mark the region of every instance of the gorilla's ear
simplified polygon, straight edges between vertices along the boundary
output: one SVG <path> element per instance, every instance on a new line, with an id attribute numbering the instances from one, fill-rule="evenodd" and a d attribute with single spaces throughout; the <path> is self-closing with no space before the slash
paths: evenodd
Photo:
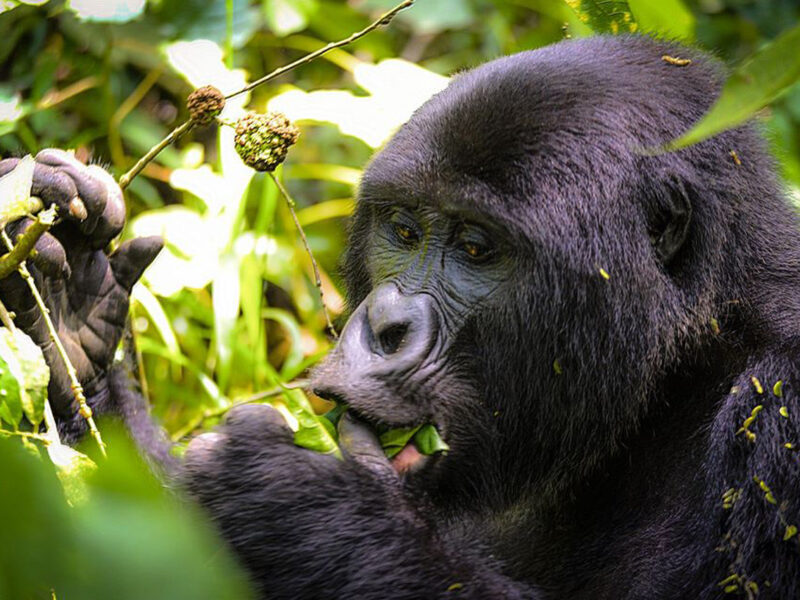
<path id="1" fill-rule="evenodd" d="M 692 214 L 692 206 L 690 198 L 684 185 L 680 182 L 673 182 L 660 189 L 651 208 L 648 220 L 648 230 L 651 242 L 658 259 L 662 264 L 667 265 L 674 259 L 688 237 Z"/>

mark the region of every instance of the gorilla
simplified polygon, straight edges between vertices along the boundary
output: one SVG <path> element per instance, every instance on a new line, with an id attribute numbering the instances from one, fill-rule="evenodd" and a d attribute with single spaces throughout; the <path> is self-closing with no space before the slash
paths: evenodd
<path id="1" fill-rule="evenodd" d="M 298 447 L 280 414 L 266 406 L 249 405 L 232 410 L 219 430 L 194 438 L 181 464 L 166 467 L 211 517 L 265 598 L 439 599 L 708 599 L 734 595 L 785 600 L 800 597 L 800 464 L 796 450 L 800 440 L 800 239 L 796 214 L 786 198 L 758 128 L 748 124 L 676 152 L 661 150 L 700 119 L 718 96 L 726 73 L 716 61 L 696 50 L 640 36 L 598 36 L 500 58 L 454 77 L 449 86 L 421 107 L 369 164 L 362 179 L 343 268 L 351 313 L 335 349 L 311 376 L 315 392 L 348 407 L 339 425 L 343 459 Z M 148 453 L 168 461 L 160 433 L 123 372 L 108 365 L 121 334 L 130 287 L 161 246 L 159 239 L 136 240 L 107 257 L 102 247 L 122 227 L 122 195 L 101 170 L 84 167 L 59 150 L 39 154 L 34 192 L 64 208 L 75 194 L 85 200 L 89 216 L 83 221 L 69 216 L 40 243 L 35 270 L 98 414 L 119 414 Z M 411 444 L 387 460 L 374 433 L 383 428 L 433 423 L 450 449 L 427 457 Z M 55 360 L 50 392 L 64 435 L 75 442 L 86 429 Z M 25 289 L 14 276 L 2 282 L 1 297 L 38 342 L 47 344 Z"/>

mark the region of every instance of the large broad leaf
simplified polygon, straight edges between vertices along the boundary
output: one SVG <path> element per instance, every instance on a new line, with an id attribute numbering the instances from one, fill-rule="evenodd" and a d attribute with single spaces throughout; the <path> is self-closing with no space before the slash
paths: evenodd
<path id="1" fill-rule="evenodd" d="M 694 37 L 695 19 L 692 13 L 681 0 L 628 0 L 629 7 L 639 25 L 639 30 L 643 32 L 652 32 L 675 38 L 688 40 Z"/>
<path id="2" fill-rule="evenodd" d="M 575 11 L 581 21 L 599 33 L 632 33 L 637 31 L 638 24 L 626 0 L 565 0 L 568 5 Z"/>
<path id="3" fill-rule="evenodd" d="M 0 515 L 4 518 L 0 533 L 0 599 L 51 598 L 51 588 L 58 598 L 134 600 L 169 600 L 182 599 L 245 600 L 251 597 L 244 577 L 223 544 L 210 529 L 208 521 L 190 506 L 179 502 L 156 481 L 123 433 L 104 423 L 103 434 L 113 452 L 85 481 L 86 493 L 84 501 L 69 509 L 49 462 L 35 459 L 13 440 L 0 440 Z"/>
<path id="4" fill-rule="evenodd" d="M 24 414 L 30 423 L 36 426 L 42 421 L 49 380 L 49 369 L 39 348 L 26 334 L 17 329 L 13 333 L 6 328 L 0 328 L 0 418 L 16 428 Z"/>
<path id="5" fill-rule="evenodd" d="M 744 122 L 800 80 L 800 25 L 796 25 L 755 53 L 733 73 L 724 86 L 720 97 L 708 113 L 687 133 L 670 144 L 671 150 L 691 145 Z"/>

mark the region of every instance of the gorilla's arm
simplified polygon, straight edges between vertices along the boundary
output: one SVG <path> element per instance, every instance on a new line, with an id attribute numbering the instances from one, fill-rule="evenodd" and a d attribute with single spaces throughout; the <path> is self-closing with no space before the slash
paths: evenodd
<path id="1" fill-rule="evenodd" d="M 82 164 L 71 155 L 59 150 L 44 150 L 36 156 L 31 194 L 41 197 L 45 206 L 56 204 L 59 219 L 55 226 L 38 241 L 28 267 L 49 309 L 50 316 L 73 365 L 95 419 L 108 415 L 121 417 L 147 454 L 165 467 L 170 461 L 166 440 L 160 429 L 150 419 L 143 399 L 128 389 L 123 372 L 108 373 L 111 363 L 125 326 L 131 288 L 162 247 L 160 238 L 140 238 L 124 242 L 114 253 L 106 254 L 105 247 L 123 228 L 125 217 L 125 207 L 121 191 L 111 176 L 99 166 Z M 9 310 L 15 313 L 15 323 L 43 349 L 51 374 L 48 395 L 62 440 L 69 444 L 78 441 L 87 431 L 87 421 L 80 415 L 65 366 L 51 340 L 44 321 L 27 285 L 15 272 L 0 282 L 0 298 Z M 22 233 L 32 220 L 25 218 L 9 225 L 6 231 L 13 238 Z M 20 162 L 13 158 L 0 161 L 0 176 L 9 173 Z"/>
<path id="2" fill-rule="evenodd" d="M 800 524 L 800 411 L 799 348 L 773 350 L 758 360 L 753 360 L 735 382 L 714 421 L 710 441 L 711 454 L 708 459 L 709 495 L 713 504 L 708 512 L 717 516 L 717 538 L 709 541 L 716 546 L 716 552 L 709 551 L 707 556 L 714 557 L 704 582 L 708 586 L 705 597 L 717 597 L 720 589 L 719 582 L 729 578 L 725 585 L 738 585 L 741 592 L 752 582 L 772 598 L 800 598 L 800 580 L 796 578 L 800 540 L 795 530 Z"/>
<path id="3" fill-rule="evenodd" d="M 271 599 L 296 598 L 424 599 L 449 598 L 539 598 L 535 591 L 507 579 L 478 544 L 460 539 L 457 546 L 448 546 L 419 507 L 425 503 L 417 499 L 411 504 L 394 473 L 382 472 L 381 457 L 362 448 L 362 455 L 355 458 L 350 454 L 341 460 L 297 447 L 281 415 L 269 407 L 252 405 L 233 409 L 221 430 L 197 438 L 187 451 L 184 484 L 211 515 L 244 564 L 249 568 L 263 595 Z"/>

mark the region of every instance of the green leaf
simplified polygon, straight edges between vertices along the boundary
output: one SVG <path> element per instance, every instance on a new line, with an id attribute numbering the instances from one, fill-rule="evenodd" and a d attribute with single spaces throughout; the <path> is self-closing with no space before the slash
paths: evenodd
<path id="1" fill-rule="evenodd" d="M 0 328 L 0 418 L 14 428 L 18 426 L 23 416 L 23 402 L 21 396 L 25 393 L 26 379 L 26 374 L 20 359 L 22 340 L 27 339 L 32 345 L 33 343 L 25 334 L 17 329 L 16 336 L 6 328 Z"/>
<path id="2" fill-rule="evenodd" d="M 286 390 L 282 397 L 289 411 L 297 420 L 298 428 L 294 436 L 294 442 L 299 446 L 325 454 L 333 454 L 341 459 L 341 452 L 338 446 L 336 432 L 331 422 L 322 416 L 317 415 L 302 390 Z"/>
<path id="3" fill-rule="evenodd" d="M 47 452 L 51 461 L 56 468 L 56 473 L 62 485 L 67 502 L 74 506 L 85 502 L 88 498 L 88 492 L 86 484 L 86 479 L 98 466 L 87 456 L 68 446 L 58 443 L 50 443 L 47 447 Z"/>
<path id="4" fill-rule="evenodd" d="M 0 358 L 0 418 L 14 428 L 18 426 L 22 418 L 22 404 L 20 398 L 20 386 L 9 365 L 6 361 Z"/>
<path id="5" fill-rule="evenodd" d="M 676 38 L 688 40 L 694 37 L 695 19 L 692 13 L 685 5 L 682 0 L 628 0 L 629 7 L 639 25 L 642 32 L 652 32 Z"/>
<path id="6" fill-rule="evenodd" d="M 306 28 L 310 19 L 317 11 L 319 7 L 317 0 L 264 0 L 262 5 L 265 19 L 270 30 L 278 36 L 282 37 L 302 30 Z"/>
<path id="7" fill-rule="evenodd" d="M 735 71 L 724 85 L 721 95 L 705 116 L 687 133 L 669 144 L 669 149 L 676 149 L 688 146 L 743 123 L 787 90 L 800 79 L 800 25 L 796 25 L 756 52 Z"/>
<path id="8" fill-rule="evenodd" d="M 41 208 L 42 204 L 39 200 L 30 197 L 34 167 L 34 159 L 29 155 L 21 159 L 14 169 L 0 178 L 0 226 Z"/>
<path id="9" fill-rule="evenodd" d="M 14 338 L 16 354 L 24 380 L 20 395 L 23 412 L 30 423 L 35 427 L 44 419 L 44 408 L 50 376 L 50 371 L 41 350 L 32 339 L 20 330 L 16 330 L 16 334 Z"/>
<path id="10" fill-rule="evenodd" d="M 449 450 L 449 446 L 443 441 L 435 427 L 429 423 L 420 428 L 414 437 L 414 443 L 419 451 L 425 455 L 430 455 Z"/>
<path id="11" fill-rule="evenodd" d="M 626 0 L 565 0 L 568 5 L 575 11 L 581 21 L 598 33 L 632 33 L 637 31 L 638 24 Z"/>
<path id="12" fill-rule="evenodd" d="M 414 435 L 420 430 L 422 426 L 407 428 L 398 428 L 390 429 L 380 435 L 379 440 L 382 447 L 387 457 L 392 458 L 402 450 L 409 442 Z"/>
<path id="13" fill-rule="evenodd" d="M 430 455 L 450 448 L 440 437 L 434 425 L 429 424 L 406 428 L 396 428 L 385 431 L 379 437 L 380 443 L 387 457 L 391 459 L 412 441 L 419 452 L 425 455 Z"/>

